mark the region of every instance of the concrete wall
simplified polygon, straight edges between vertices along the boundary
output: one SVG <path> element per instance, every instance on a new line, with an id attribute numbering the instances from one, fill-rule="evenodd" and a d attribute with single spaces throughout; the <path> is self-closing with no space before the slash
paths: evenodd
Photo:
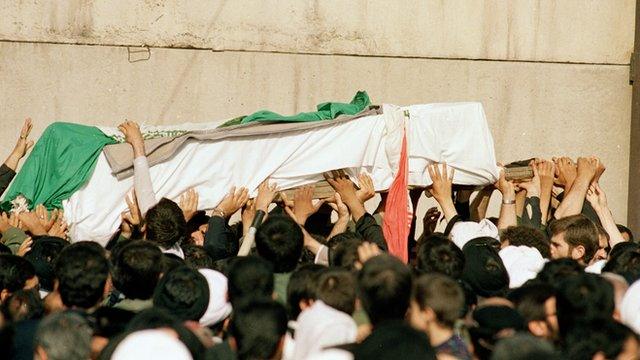
<path id="1" fill-rule="evenodd" d="M 35 136 L 54 120 L 99 124 L 116 124 L 126 118 L 154 124 L 220 120 L 266 108 L 286 113 L 312 109 L 316 103 L 328 100 L 349 100 L 357 89 L 366 89 L 375 103 L 389 102 L 400 104 L 454 101 L 482 101 L 494 135 L 498 158 L 505 162 L 533 156 L 599 155 L 608 167 L 603 183 L 617 219 L 624 221 L 626 214 L 631 88 L 628 84 L 629 58 L 633 45 L 634 0 L 461 1 L 190 1 L 186 8 L 167 1 L 78 1 L 49 2 L 0 1 L 0 109 L 2 113 L 0 132 L 0 154 L 9 152 L 23 117 L 30 116 L 36 121 Z M 129 54 L 126 45 L 151 45 L 149 61 L 129 62 L 146 57 L 146 53 Z"/>

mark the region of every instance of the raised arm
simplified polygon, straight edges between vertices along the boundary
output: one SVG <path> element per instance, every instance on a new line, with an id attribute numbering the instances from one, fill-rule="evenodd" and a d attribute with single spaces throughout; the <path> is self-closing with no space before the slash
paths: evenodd
<path id="1" fill-rule="evenodd" d="M 549 217 L 549 207 L 550 207 L 554 182 L 555 166 L 552 161 L 542 159 L 535 164 L 540 180 L 540 205 L 542 225 L 546 225 Z"/>
<path id="2" fill-rule="evenodd" d="M 28 139 L 28 137 L 32 129 L 32 122 L 30 118 L 27 118 L 24 122 L 20 135 L 12 152 L 0 168 L 0 195 L 2 195 L 12 180 L 14 176 L 20 160 L 25 156 L 28 149 L 33 146 L 33 141 Z"/>
<path id="3" fill-rule="evenodd" d="M 626 241 L 618 229 L 615 220 L 609 207 L 608 206 L 606 195 L 597 182 L 595 182 L 590 186 L 586 197 L 598 216 L 602 226 L 609 236 L 609 246 L 611 248 L 620 243 Z"/>
<path id="4" fill-rule="evenodd" d="M 432 181 L 432 184 L 430 188 L 431 193 L 440 206 L 444 215 L 448 222 L 458 215 L 452 197 L 452 184 L 454 172 L 452 168 L 449 175 L 447 165 L 443 163 L 440 169 L 440 164 L 429 164 L 427 169 Z"/>
<path id="5" fill-rule="evenodd" d="M 575 181 L 568 192 L 567 194 L 566 189 L 564 198 L 558 207 L 554 215 L 557 219 L 581 213 L 586 195 L 590 185 L 596 175 L 599 165 L 599 160 L 594 157 L 589 158 L 578 158 L 577 175 Z"/>
<path id="6" fill-rule="evenodd" d="M 515 201 L 515 184 L 511 181 L 507 181 L 506 178 L 504 169 L 501 169 L 500 177 L 496 185 L 496 186 L 502 195 L 502 201 L 498 224 L 498 229 L 505 229 L 511 226 L 517 226 L 517 219 Z"/>
<path id="7" fill-rule="evenodd" d="M 157 201 L 151 180 L 149 171 L 149 167 L 146 156 L 144 141 L 139 126 L 136 122 L 126 121 L 117 127 L 125 135 L 125 141 L 131 145 L 133 149 L 134 157 L 133 166 L 134 164 L 134 187 L 138 201 L 139 209 L 142 215 L 145 216 L 147 211 L 157 203 Z"/>

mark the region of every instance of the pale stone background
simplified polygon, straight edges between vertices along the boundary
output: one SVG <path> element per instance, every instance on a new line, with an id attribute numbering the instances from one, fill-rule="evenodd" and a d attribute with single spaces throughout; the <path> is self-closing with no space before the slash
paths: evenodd
<path id="1" fill-rule="evenodd" d="M 0 154 L 9 154 L 23 118 L 31 115 L 36 123 L 34 133 L 36 137 L 53 121 L 114 125 L 126 118 L 156 124 L 222 120 L 265 108 L 284 113 L 312 110 L 317 103 L 330 100 L 348 101 L 358 89 L 367 90 L 373 102 L 402 104 L 459 101 L 482 101 L 494 136 L 498 159 L 505 162 L 530 157 L 599 155 L 609 168 L 602 181 L 617 220 L 626 223 L 631 101 L 629 61 L 633 45 L 635 0 L 493 0 L 362 1 L 318 0 L 227 1 L 193 0 L 188 2 L 103 0 L 31 1 L 0 0 Z M 150 60 L 130 62 L 129 50 L 140 51 L 139 46 L 149 46 Z M 146 52 L 131 54 L 133 60 L 145 58 Z"/>

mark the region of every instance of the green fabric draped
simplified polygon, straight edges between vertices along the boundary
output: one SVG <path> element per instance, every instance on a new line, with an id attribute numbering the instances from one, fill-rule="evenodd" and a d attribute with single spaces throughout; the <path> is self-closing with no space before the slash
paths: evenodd
<path id="1" fill-rule="evenodd" d="M 366 109 L 371 103 L 368 94 L 364 91 L 358 91 L 350 103 L 328 102 L 318 104 L 316 112 L 304 112 L 289 116 L 285 116 L 268 110 L 262 110 L 247 116 L 235 118 L 227 122 L 219 127 L 223 127 L 241 124 L 245 124 L 258 121 L 259 122 L 305 122 L 336 119 L 335 118 L 341 115 L 354 115 Z"/>
<path id="2" fill-rule="evenodd" d="M 49 125 L 36 144 L 24 165 L 18 173 L 6 194 L 2 206 L 3 210 L 11 206 L 9 202 L 21 194 L 29 200 L 31 209 L 38 204 L 43 204 L 49 209 L 62 208 L 62 201 L 68 199 L 76 191 L 84 185 L 92 174 L 103 147 L 117 142 L 103 133 L 96 127 L 60 122 Z"/>

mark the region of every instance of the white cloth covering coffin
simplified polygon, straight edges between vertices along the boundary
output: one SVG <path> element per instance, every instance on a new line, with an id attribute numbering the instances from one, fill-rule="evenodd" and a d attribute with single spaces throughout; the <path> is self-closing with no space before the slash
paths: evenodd
<path id="1" fill-rule="evenodd" d="M 397 171 L 403 131 L 406 127 L 409 155 L 409 185 L 426 186 L 432 184 L 425 167 L 429 162 L 444 162 L 456 169 L 454 183 L 465 185 L 483 185 L 495 182 L 499 174 L 496 162 L 492 139 L 481 103 L 448 103 L 405 106 L 383 105 L 383 114 L 364 117 L 333 125 L 328 121 L 327 126 L 308 131 L 294 132 L 212 141 L 188 140 L 169 160 L 151 167 L 150 173 L 156 197 L 177 200 L 182 193 L 190 188 L 195 188 L 199 195 L 199 209 L 212 209 L 218 204 L 232 186 L 247 187 L 254 196 L 259 184 L 268 178 L 284 189 L 314 183 L 323 179 L 323 172 L 336 169 L 346 169 L 353 179 L 363 170 L 370 173 L 377 191 L 386 190 L 391 184 Z M 133 187 L 133 176 L 119 181 L 112 173 L 105 156 L 101 153 L 93 174 L 85 185 L 63 204 L 73 241 L 88 240 L 105 244 L 119 227 L 121 213 L 128 209 L 123 197 Z M 112 128 L 102 130 L 107 134 L 117 131 Z"/>

